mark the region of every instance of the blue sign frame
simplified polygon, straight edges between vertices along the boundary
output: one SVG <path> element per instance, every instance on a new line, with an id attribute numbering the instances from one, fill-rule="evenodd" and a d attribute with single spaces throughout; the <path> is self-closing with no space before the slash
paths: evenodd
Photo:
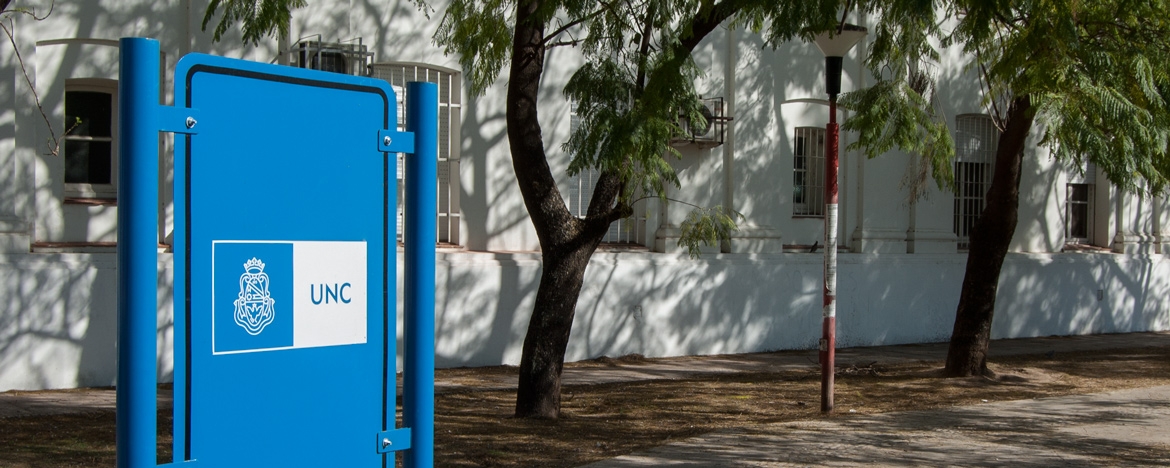
<path id="1" fill-rule="evenodd" d="M 175 76 L 176 108 L 158 106 L 158 42 L 146 39 L 122 39 L 121 130 L 123 144 L 119 222 L 119 304 L 118 467 L 154 467 L 155 296 L 158 158 L 156 131 L 177 132 L 175 158 L 174 464 L 206 464 L 210 466 L 394 466 L 393 452 L 406 449 L 408 467 L 433 465 L 433 356 L 436 88 L 428 83 L 408 84 L 408 132 L 397 132 L 394 90 L 385 81 L 194 54 L 180 59 Z M 418 242 L 406 250 L 404 428 L 395 428 L 396 269 L 394 165 L 395 152 L 413 153 L 407 160 L 408 176 L 422 183 L 407 184 L 407 235 Z"/>

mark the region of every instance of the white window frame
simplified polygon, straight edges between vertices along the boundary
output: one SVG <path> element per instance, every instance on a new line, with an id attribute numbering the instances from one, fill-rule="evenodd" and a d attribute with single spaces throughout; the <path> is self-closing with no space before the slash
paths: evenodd
<path id="1" fill-rule="evenodd" d="M 389 81 L 397 96 L 399 131 L 405 131 L 405 91 L 407 82 L 416 81 L 435 83 L 439 86 L 437 188 L 437 240 L 439 244 L 461 245 L 460 170 L 462 107 L 462 77 L 459 71 L 434 65 L 410 62 L 382 62 L 369 65 L 371 76 Z M 398 195 L 397 200 L 397 240 L 403 242 L 404 204 L 404 156 L 399 154 L 397 160 Z"/>
<path id="2" fill-rule="evenodd" d="M 1064 226 L 1065 244 L 1075 244 L 1094 245 L 1095 200 L 1096 166 L 1090 162 L 1085 161 L 1081 168 L 1070 171 L 1066 187 L 1064 217 Z M 1084 236 L 1073 236 L 1074 210 L 1078 207 L 1084 207 Z M 1084 187 L 1084 200 L 1073 200 L 1074 189 L 1078 187 Z"/>
<path id="3" fill-rule="evenodd" d="M 64 183 L 64 196 L 68 198 L 95 199 L 116 199 L 118 190 L 119 154 L 118 129 L 118 86 L 116 80 L 93 78 L 65 79 L 65 93 L 74 92 L 95 92 L 109 95 L 111 100 L 110 131 L 110 137 L 98 137 L 71 135 L 72 123 L 65 122 L 61 146 L 61 156 L 63 161 L 66 156 L 65 151 L 67 141 L 110 141 L 111 171 L 110 184 L 74 183 Z M 65 101 L 67 94 L 62 94 L 62 110 L 68 105 Z M 64 177 L 64 171 L 62 171 L 62 181 Z"/>
<path id="4" fill-rule="evenodd" d="M 566 190 L 562 191 L 565 196 L 566 205 L 572 215 L 582 219 L 586 217 L 590 201 L 601 173 L 600 169 L 589 167 L 582 170 L 576 174 L 570 175 L 565 186 Z M 611 224 L 602 240 L 602 244 L 628 244 L 637 243 L 637 231 L 634 217 L 617 219 Z M 574 133 L 580 124 L 579 118 L 576 112 L 576 104 L 575 100 L 570 100 L 569 114 L 570 118 L 570 136 Z"/>
<path id="5" fill-rule="evenodd" d="M 963 250 L 969 249 L 970 231 L 986 206 L 986 195 L 991 183 L 994 171 L 995 154 L 998 144 L 999 132 L 990 117 L 984 114 L 966 114 L 956 116 L 955 145 L 956 154 L 955 167 L 955 175 L 956 187 L 954 203 L 954 232 L 958 238 L 958 249 Z"/>
<path id="6" fill-rule="evenodd" d="M 798 127 L 794 129 L 793 148 L 793 190 L 792 195 L 793 217 L 823 217 L 825 208 L 825 160 L 827 148 L 827 129 L 822 127 Z M 804 167 L 800 164 L 803 159 Z"/>

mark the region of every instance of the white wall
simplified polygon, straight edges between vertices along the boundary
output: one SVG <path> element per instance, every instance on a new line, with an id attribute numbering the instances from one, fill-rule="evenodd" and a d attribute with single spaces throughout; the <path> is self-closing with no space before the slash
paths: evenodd
<path id="1" fill-rule="evenodd" d="M 106 253 L 82 254 L 0 254 L 0 390 L 112 386 L 116 380 L 117 311 L 117 272 L 116 255 Z M 171 297 L 173 274 L 170 254 L 160 254 L 158 287 L 159 315 L 159 378 L 165 382 L 171 380 Z"/>
<path id="2" fill-rule="evenodd" d="M 636 353 L 653 357 L 815 348 L 821 333 L 821 256 L 816 254 L 720 254 L 696 260 L 673 254 L 637 253 L 599 253 L 590 262 L 566 357 L 568 361 Z M 116 266 L 113 254 L 0 255 L 0 390 L 113 385 L 116 380 Z M 1010 254 L 1005 262 L 993 328 L 993 338 L 1170 330 L 1170 312 L 1163 302 L 1170 294 L 1170 261 L 1162 256 L 1099 254 Z M 842 347 L 945 341 L 949 339 L 966 256 L 949 254 L 843 254 L 839 256 L 838 343 Z M 540 272 L 536 254 L 441 253 L 437 262 L 436 363 L 441 367 L 517 364 Z M 172 273 L 169 254 L 159 254 L 159 380 L 172 379 L 170 294 Z"/>

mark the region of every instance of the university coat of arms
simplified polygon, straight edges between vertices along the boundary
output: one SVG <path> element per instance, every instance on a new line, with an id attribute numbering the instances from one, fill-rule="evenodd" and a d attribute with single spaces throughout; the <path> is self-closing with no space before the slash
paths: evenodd
<path id="1" fill-rule="evenodd" d="M 252 258 L 244 264 L 245 271 L 240 277 L 239 282 L 240 290 L 234 304 L 234 321 L 251 335 L 258 335 L 275 319 L 274 304 L 275 300 L 271 296 L 269 289 L 270 280 L 268 275 L 263 271 L 265 264 L 257 258 Z"/>

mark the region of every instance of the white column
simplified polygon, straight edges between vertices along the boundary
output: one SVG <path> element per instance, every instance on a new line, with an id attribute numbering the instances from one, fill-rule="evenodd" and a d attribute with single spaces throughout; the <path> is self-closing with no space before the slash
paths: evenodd
<path id="1" fill-rule="evenodd" d="M 735 180 L 734 161 L 735 139 L 734 133 L 735 127 L 735 120 L 726 122 L 725 137 L 723 148 L 723 199 L 722 206 L 728 210 L 735 210 Z M 725 116 L 735 116 L 736 78 L 737 54 L 735 38 L 735 29 L 731 27 L 726 29 L 726 61 L 724 85 L 725 89 Z M 737 251 L 734 239 L 721 242 L 720 251 L 726 253 Z M 736 220 L 738 224 L 743 220 Z"/>
<path id="2" fill-rule="evenodd" d="M 906 232 L 907 253 L 957 253 L 957 237 L 954 232 L 954 194 L 949 191 L 938 189 L 932 178 L 922 182 L 929 185 L 922 189 L 927 193 L 923 198 L 909 201 L 909 226 Z"/>
<path id="3" fill-rule="evenodd" d="M 1158 239 L 1154 231 L 1155 226 L 1154 205 L 1152 198 L 1148 195 L 1120 192 L 1117 197 L 1116 218 L 1116 231 L 1113 238 L 1112 250 L 1116 252 L 1130 254 L 1152 254 L 1158 251 L 1157 243 Z"/>
<path id="4" fill-rule="evenodd" d="M 17 122 L 21 115 L 31 115 L 35 113 L 27 82 L 11 44 L 4 44 L 0 49 L 0 75 L 9 78 L 4 81 L 8 89 L 0 94 L 0 253 L 27 253 L 30 249 L 30 224 L 27 219 L 32 198 L 32 184 L 28 179 L 31 167 L 30 162 L 22 161 L 30 153 L 18 145 Z M 19 17 L 16 26 L 17 43 L 21 48 L 21 53 L 27 55 L 33 48 L 25 44 L 28 34 L 20 35 L 21 27 L 28 22 Z"/>
<path id="5" fill-rule="evenodd" d="M 1154 211 L 1153 232 L 1155 247 L 1155 252 L 1164 255 L 1170 253 L 1170 232 L 1167 231 L 1167 198 L 1164 196 L 1158 196 L 1153 198 Z"/>

